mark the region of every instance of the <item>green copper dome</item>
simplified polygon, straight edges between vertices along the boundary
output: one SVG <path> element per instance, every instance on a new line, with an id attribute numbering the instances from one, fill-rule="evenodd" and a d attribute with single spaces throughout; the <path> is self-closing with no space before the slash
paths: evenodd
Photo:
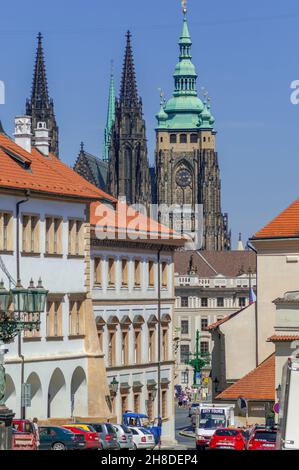
<path id="1" fill-rule="evenodd" d="M 191 48 L 192 42 L 188 27 L 186 13 L 184 13 L 183 28 L 179 43 L 180 52 L 179 61 L 175 68 L 174 75 L 174 80 L 175 86 L 173 96 L 162 108 L 156 117 L 158 121 L 157 129 L 174 130 L 186 130 L 199 129 L 202 125 L 212 127 L 214 120 L 208 108 L 203 103 L 198 96 L 196 87 L 197 75 L 196 69 L 192 61 Z M 210 115 L 208 116 L 204 115 L 202 120 L 201 115 L 204 111 Z"/>

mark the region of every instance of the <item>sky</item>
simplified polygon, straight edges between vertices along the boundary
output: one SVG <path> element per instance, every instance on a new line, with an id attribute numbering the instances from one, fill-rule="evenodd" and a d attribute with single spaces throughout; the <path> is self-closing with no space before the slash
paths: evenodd
<path id="1" fill-rule="evenodd" d="M 198 91 L 203 86 L 207 88 L 212 100 L 212 112 L 216 119 L 217 143 L 222 182 L 222 211 L 228 212 L 234 247 L 240 231 L 245 241 L 299 196 L 298 180 L 299 172 L 299 105 L 291 104 L 291 82 L 299 79 L 299 63 L 297 47 L 299 34 L 299 0 L 253 0 L 249 2 L 214 0 L 210 2 L 199 0 L 188 0 L 188 23 L 193 42 L 193 60 L 198 72 Z M 110 68 L 112 59 L 118 92 L 122 68 L 126 30 L 131 29 L 139 94 L 142 98 L 147 130 L 149 160 L 154 162 L 155 116 L 159 109 L 159 87 L 163 89 L 169 99 L 173 90 L 173 71 L 178 58 L 178 41 L 182 26 L 181 0 L 71 0 L 44 2 L 37 0 L 14 0 L 14 2 L 2 2 L 0 29 L 0 80 L 5 82 L 5 104 L 0 106 L 0 117 L 6 131 L 12 135 L 14 117 L 25 112 L 25 100 L 30 94 L 36 46 L 36 35 L 40 30 L 44 37 L 44 47 L 50 97 L 54 99 L 56 116 L 60 131 L 60 158 L 72 167 L 78 154 L 81 140 L 90 153 L 101 156 L 106 117 Z"/>

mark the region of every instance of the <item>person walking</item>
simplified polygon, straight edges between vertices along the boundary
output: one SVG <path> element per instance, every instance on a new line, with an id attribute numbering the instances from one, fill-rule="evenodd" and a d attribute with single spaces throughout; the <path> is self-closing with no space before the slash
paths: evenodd
<path id="1" fill-rule="evenodd" d="M 36 446 L 37 450 L 39 450 L 40 442 L 39 431 L 38 424 L 38 420 L 35 416 L 33 419 L 34 435 L 35 433 Z"/>

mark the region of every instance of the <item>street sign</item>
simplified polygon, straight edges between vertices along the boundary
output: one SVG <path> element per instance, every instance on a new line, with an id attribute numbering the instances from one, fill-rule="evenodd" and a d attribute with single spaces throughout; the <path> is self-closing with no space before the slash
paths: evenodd
<path id="1" fill-rule="evenodd" d="M 22 384 L 22 394 L 21 399 L 22 407 L 30 407 L 31 405 L 31 384 Z"/>
<path id="2" fill-rule="evenodd" d="M 280 404 L 277 402 L 276 402 L 273 407 L 273 411 L 277 414 L 279 414 L 280 410 Z"/>

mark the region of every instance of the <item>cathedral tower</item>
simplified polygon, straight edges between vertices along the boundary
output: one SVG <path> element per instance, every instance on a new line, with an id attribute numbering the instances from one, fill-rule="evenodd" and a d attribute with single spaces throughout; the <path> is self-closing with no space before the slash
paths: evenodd
<path id="1" fill-rule="evenodd" d="M 147 205 L 151 202 L 150 180 L 149 167 L 147 153 L 146 131 L 142 108 L 142 102 L 138 95 L 131 42 L 131 35 L 128 31 L 122 78 L 120 96 L 116 103 L 115 120 L 111 130 L 111 142 L 109 152 L 108 184 L 107 191 L 115 197 L 125 197 L 128 204 L 142 204 Z"/>
<path id="2" fill-rule="evenodd" d="M 174 77 L 174 91 L 173 96 L 167 103 L 162 99 L 160 111 L 157 115 L 156 140 L 156 168 L 159 204 L 174 205 L 188 205 L 190 209 L 190 229 L 195 233 L 197 229 L 194 222 L 196 206 L 201 204 L 203 212 L 201 249 L 208 250 L 221 250 L 230 249 L 230 235 L 227 228 L 227 216 L 221 213 L 221 189 L 220 172 L 216 147 L 216 133 L 214 129 L 214 119 L 211 113 L 209 101 L 206 94 L 204 102 L 198 97 L 197 88 L 197 73 L 192 61 L 191 49 L 192 43 L 187 24 L 187 12 L 183 1 L 184 7 L 183 29 L 179 42 L 180 52 L 179 61 L 175 68 Z M 169 224 L 178 231 L 180 227 L 173 218 Z"/>
<path id="3" fill-rule="evenodd" d="M 49 151 L 57 156 L 59 155 L 58 128 L 55 117 L 53 100 L 49 98 L 47 81 L 45 64 L 42 43 L 42 36 L 40 32 L 38 35 L 38 42 L 32 88 L 31 98 L 26 101 L 26 115 L 31 116 L 32 120 L 32 131 L 37 128 L 37 122 L 46 122 L 47 128 L 49 131 L 50 144 Z M 34 134 L 32 140 L 33 146 L 35 143 Z"/>

